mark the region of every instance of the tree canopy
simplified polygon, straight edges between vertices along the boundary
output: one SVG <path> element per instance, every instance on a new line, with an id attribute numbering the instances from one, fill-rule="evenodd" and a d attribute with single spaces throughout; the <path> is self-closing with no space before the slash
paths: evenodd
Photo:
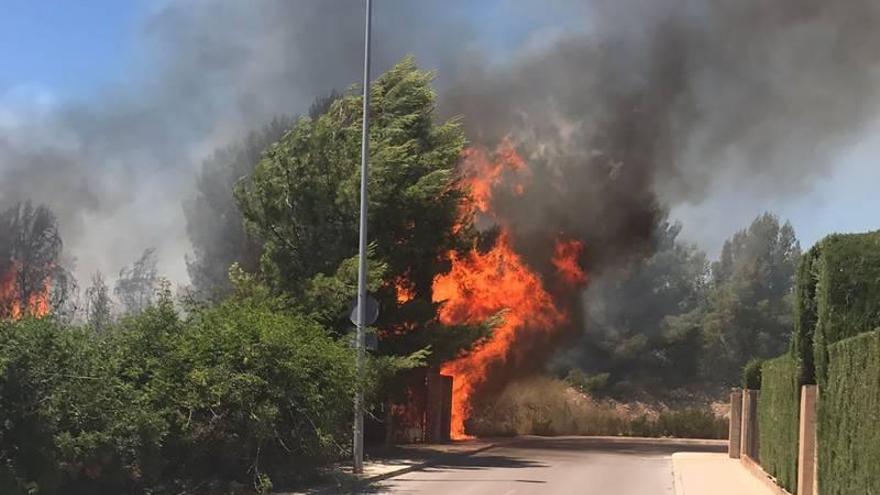
<path id="1" fill-rule="evenodd" d="M 408 57 L 380 76 L 371 86 L 371 130 L 369 236 L 372 243 L 370 265 L 373 290 L 383 309 L 378 323 L 384 353 L 404 355 L 432 345 L 432 360 L 446 360 L 480 335 L 480 330 L 463 328 L 425 331 L 439 326 L 430 292 L 434 277 L 447 268 L 443 262 L 446 252 L 464 247 L 473 231 L 470 224 L 459 225 L 461 194 L 454 171 L 466 141 L 458 120 L 436 123 L 434 119 L 436 96 L 431 86 L 432 73 L 418 69 L 412 59 Z M 346 308 L 353 295 L 358 231 L 362 98 L 354 89 L 332 101 L 323 113 L 302 118 L 276 143 L 269 147 L 250 178 L 240 183 L 235 194 L 249 232 L 264 241 L 259 278 L 275 292 L 288 295 L 295 304 L 341 333 L 347 329 Z"/>

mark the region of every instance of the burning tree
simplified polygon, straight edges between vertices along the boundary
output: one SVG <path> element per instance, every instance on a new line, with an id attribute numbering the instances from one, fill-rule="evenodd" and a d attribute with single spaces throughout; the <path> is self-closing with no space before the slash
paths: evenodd
<path id="1" fill-rule="evenodd" d="M 531 171 L 511 140 L 505 138 L 493 151 L 478 146 L 466 150 L 459 170 L 463 178 L 459 185 L 467 196 L 460 209 L 463 222 L 475 221 L 487 226 L 486 231 L 495 233 L 494 239 L 481 246 L 475 245 L 464 255 L 451 251 L 447 255 L 452 268 L 446 273 L 438 274 L 433 281 L 433 294 L 435 301 L 442 304 L 439 317 L 446 325 L 476 323 L 501 312 L 503 320 L 491 337 L 470 351 L 443 365 L 441 372 L 453 376 L 452 435 L 457 438 L 466 437 L 466 421 L 471 413 L 475 395 L 525 372 L 533 372 L 540 361 L 539 352 L 568 326 L 567 299 L 586 283 L 587 277 L 581 265 L 584 246 L 580 240 L 570 238 L 562 231 L 556 233 L 543 261 L 550 268 L 543 274 L 531 265 L 515 248 L 510 221 L 495 210 L 495 194 L 522 196 L 529 186 Z"/>
<path id="2" fill-rule="evenodd" d="M 0 317 L 17 319 L 27 315 L 42 317 L 63 303 L 70 288 L 70 279 L 59 263 L 63 243 L 58 232 L 56 218 L 48 208 L 42 205 L 35 207 L 28 201 L 16 205 L 0 214 Z"/>
<path id="3" fill-rule="evenodd" d="M 406 367 L 419 364 L 441 365 L 489 333 L 485 321 L 452 322 L 440 320 L 434 290 L 434 278 L 450 269 L 449 252 L 465 254 L 478 236 L 469 217 L 462 215 L 461 207 L 467 190 L 460 186 L 456 167 L 466 142 L 459 121 L 434 122 L 435 94 L 430 85 L 433 74 L 419 70 L 412 59 L 406 59 L 377 79 L 372 86 L 372 146 L 370 186 L 371 289 L 383 308 L 377 326 L 381 359 Z M 354 90 L 334 100 L 324 112 L 302 119 L 267 151 L 251 177 L 237 186 L 236 197 L 250 232 L 264 242 L 259 278 L 276 293 L 285 295 L 300 309 L 341 335 L 352 327 L 347 321 L 347 307 L 355 293 L 357 240 L 361 97 Z M 402 390 L 386 379 L 388 393 Z"/>
<path id="4" fill-rule="evenodd" d="M 570 300 L 587 279 L 581 263 L 584 253 L 584 242 L 560 228 L 539 240 L 549 242 L 549 250 L 528 259 L 520 252 L 509 219 L 496 210 L 496 196 L 522 197 L 531 186 L 532 172 L 510 139 L 491 149 L 478 146 L 466 149 L 463 131 L 458 121 L 434 123 L 435 94 L 430 86 L 431 74 L 418 70 L 411 59 L 406 59 L 378 79 L 372 87 L 373 114 L 370 195 L 371 282 L 383 309 L 377 325 L 381 354 L 409 366 L 420 364 L 439 367 L 454 378 L 452 435 L 461 438 L 474 396 L 524 370 L 534 371 L 540 360 L 529 359 L 536 347 L 546 346 L 568 326 Z M 355 293 L 357 230 L 361 104 L 358 96 L 350 93 L 333 102 L 321 116 L 302 120 L 269 149 L 251 177 L 237 187 L 236 195 L 249 231 L 264 241 L 260 276 L 265 283 L 341 334 L 347 330 L 346 306 Z M 399 373 L 384 380 L 398 400 L 406 400 Z"/>

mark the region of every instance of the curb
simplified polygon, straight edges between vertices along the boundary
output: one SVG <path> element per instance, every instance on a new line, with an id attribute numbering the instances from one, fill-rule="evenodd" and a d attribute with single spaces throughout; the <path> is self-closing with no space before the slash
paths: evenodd
<path id="1" fill-rule="evenodd" d="M 416 464 L 378 475 L 362 479 L 355 483 L 355 486 L 360 486 L 395 477 L 425 468 L 438 463 L 444 459 L 458 456 L 467 457 L 492 449 L 498 445 L 494 443 L 489 444 L 471 451 L 454 453 L 442 453 L 435 457 Z"/>
<path id="2" fill-rule="evenodd" d="M 385 473 L 364 478 L 354 481 L 349 485 L 340 485 L 320 487 L 304 492 L 310 495 L 325 495 L 343 493 L 355 493 L 359 490 L 373 483 L 417 471 L 438 463 L 446 459 L 453 457 L 468 457 L 494 448 L 499 444 L 495 443 L 490 444 L 465 452 L 454 452 L 442 453 L 430 459 L 391 471 Z M 287 494 L 275 494 L 278 495 L 289 495 Z"/>

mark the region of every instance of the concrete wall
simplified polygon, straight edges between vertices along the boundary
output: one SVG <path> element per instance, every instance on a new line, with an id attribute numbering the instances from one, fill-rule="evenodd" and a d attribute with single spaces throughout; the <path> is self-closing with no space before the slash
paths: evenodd
<path id="1" fill-rule="evenodd" d="M 758 442 L 759 436 L 758 409 L 759 391 L 755 390 L 743 390 L 741 432 L 741 457 L 746 456 L 759 463 L 759 446 Z"/>

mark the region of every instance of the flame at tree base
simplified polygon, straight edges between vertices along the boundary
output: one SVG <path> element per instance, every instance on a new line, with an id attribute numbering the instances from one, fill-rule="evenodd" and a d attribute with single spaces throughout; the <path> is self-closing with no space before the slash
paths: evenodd
<path id="1" fill-rule="evenodd" d="M 466 354 L 444 364 L 440 372 L 453 378 L 451 433 L 453 439 L 469 438 L 466 431 L 466 422 L 471 413 L 474 395 L 491 380 L 498 378 L 498 372 L 506 372 L 524 364 L 534 364 L 526 360 L 533 344 L 547 341 L 568 321 L 565 312 L 560 310 L 542 279 L 513 248 L 509 227 L 492 209 L 493 194 L 500 188 L 507 188 L 513 197 L 522 195 L 532 178 L 530 170 L 510 139 L 503 139 L 492 154 L 482 148 L 468 148 L 463 155 L 461 188 L 467 192 L 469 201 L 462 205 L 462 216 L 481 215 L 495 223 L 501 230 L 490 250 L 483 252 L 475 248 L 466 254 L 449 253 L 450 271 L 435 278 L 433 282 L 433 300 L 442 304 L 437 318 L 446 325 L 479 324 L 500 313 L 502 320 L 490 337 Z M 548 256 L 548 265 L 555 268 L 555 286 L 564 292 L 576 290 L 586 282 L 586 276 L 578 263 L 584 245 L 579 240 L 567 240 L 560 236 L 555 240 L 555 249 Z"/>
<path id="2" fill-rule="evenodd" d="M 464 425 L 471 412 L 471 402 L 474 391 L 486 383 L 490 366 L 524 358 L 523 351 L 514 345 L 526 333 L 548 333 L 565 321 L 565 317 L 556 307 L 549 293 L 545 290 L 540 277 L 531 270 L 511 247 L 508 234 L 502 232 L 492 249 L 484 253 L 474 250 L 464 257 L 451 256 L 452 267 L 449 273 L 436 277 L 433 286 L 434 301 L 444 302 L 438 317 L 445 324 L 477 324 L 503 311 L 503 323 L 495 329 L 491 337 L 468 354 L 443 365 L 440 372 L 453 377 L 453 387 L 451 436 L 455 439 L 468 438 Z"/>

